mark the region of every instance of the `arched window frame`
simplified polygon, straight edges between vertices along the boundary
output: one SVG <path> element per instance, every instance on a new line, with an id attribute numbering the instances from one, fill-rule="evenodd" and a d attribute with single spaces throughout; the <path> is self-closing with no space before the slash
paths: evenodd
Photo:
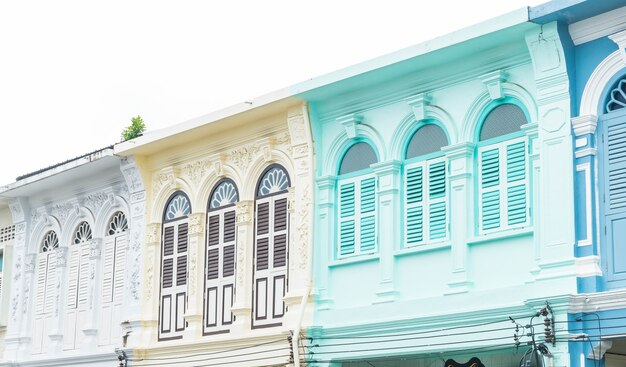
<path id="1" fill-rule="evenodd" d="M 125 299 L 125 283 L 126 257 L 128 242 L 128 234 L 129 228 L 127 215 L 122 211 L 116 211 L 110 215 L 105 227 L 102 246 L 100 308 L 101 308 L 100 325 L 98 335 L 100 345 L 110 345 L 117 342 L 117 338 L 121 332 L 120 324 L 123 318 L 122 309 Z"/>
<path id="2" fill-rule="evenodd" d="M 356 145 L 361 143 L 369 145 L 376 157 L 376 164 L 379 160 L 379 156 L 373 144 L 364 139 L 353 140 L 345 149 L 337 166 L 337 230 L 337 236 L 336 259 L 343 259 L 363 255 L 373 254 L 378 251 L 377 240 L 377 224 L 376 217 L 378 212 L 377 177 L 371 167 L 359 170 L 341 174 L 340 169 L 345 158 L 350 150 Z"/>
<path id="3" fill-rule="evenodd" d="M 181 339 L 186 326 L 184 316 L 187 306 L 187 299 L 188 257 L 187 253 L 189 241 L 188 230 L 188 216 L 192 211 L 190 198 L 182 191 L 177 191 L 171 195 L 164 207 L 161 254 L 161 280 L 160 284 L 158 337 L 158 341 Z M 169 213 L 174 213 L 173 206 L 183 202 L 184 212 L 178 212 L 176 216 Z"/>
<path id="4" fill-rule="evenodd" d="M 87 300 L 89 276 L 90 258 L 90 251 L 89 244 L 93 237 L 93 231 L 90 224 L 86 221 L 81 221 L 75 227 L 69 247 L 68 274 L 67 283 L 68 285 L 66 297 L 64 328 L 65 328 L 63 341 L 64 349 L 69 350 L 76 349 L 80 344 L 80 340 L 83 326 L 86 320 L 84 318 L 87 307 Z"/>
<path id="5" fill-rule="evenodd" d="M 441 148 L 448 146 L 450 141 L 447 131 L 437 120 L 428 120 L 417 124 L 407 138 L 403 152 L 404 166 L 403 174 L 404 206 L 404 247 L 411 247 L 423 246 L 449 241 L 450 205 L 449 195 L 448 172 L 449 164 L 447 159 L 441 150 L 409 158 L 407 157 L 410 144 L 415 135 L 424 127 L 430 125 L 438 127 L 446 138 L 445 144 Z"/>
<path id="6" fill-rule="evenodd" d="M 234 181 L 228 178 L 224 178 L 217 182 L 212 191 L 207 204 L 205 263 L 203 322 L 203 335 L 209 335 L 229 332 L 229 328 L 234 320 L 234 316 L 231 311 L 235 293 L 236 236 L 236 204 L 239 200 L 239 194 L 237 186 Z M 222 188 L 231 187 L 229 203 L 217 202 L 217 195 L 221 195 Z"/>
<path id="7" fill-rule="evenodd" d="M 515 98 L 506 97 L 501 100 L 491 102 L 483 111 L 480 117 L 475 134 L 476 144 L 476 157 L 475 161 L 477 210 L 476 216 L 477 234 L 483 235 L 527 227 L 531 224 L 530 213 L 531 193 L 529 147 L 529 140 L 522 128 L 517 131 L 480 141 L 480 134 L 486 119 L 491 112 L 503 105 L 512 105 L 518 108 L 523 112 L 527 124 L 529 120 L 529 115 L 525 106 Z"/>
<path id="8" fill-rule="evenodd" d="M 287 310 L 283 299 L 288 287 L 289 235 L 288 188 L 292 186 L 288 171 L 282 165 L 272 164 L 263 171 L 258 180 L 255 193 L 254 259 L 253 274 L 253 313 L 252 324 L 254 328 L 277 326 L 282 325 L 282 318 Z M 280 169 L 286 177 L 286 182 L 281 179 L 282 184 L 278 191 L 266 192 L 263 185 L 265 177 L 275 169 Z"/>
<path id="9" fill-rule="evenodd" d="M 57 250 L 60 246 L 58 234 L 54 230 L 50 230 L 43 235 L 41 240 L 37 257 L 37 271 L 33 326 L 33 340 L 31 344 L 31 350 L 33 354 L 39 354 L 46 350 L 49 340 L 47 334 L 49 330 L 49 325 L 53 317 L 53 313 L 57 306 L 57 281 L 56 277 L 57 261 Z"/>

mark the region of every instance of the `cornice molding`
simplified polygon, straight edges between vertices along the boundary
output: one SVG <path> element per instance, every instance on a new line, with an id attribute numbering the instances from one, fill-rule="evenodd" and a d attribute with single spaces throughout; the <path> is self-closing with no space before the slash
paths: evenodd
<path id="1" fill-rule="evenodd" d="M 568 313 L 594 312 L 621 309 L 626 308 L 626 289 L 619 290 L 585 294 L 573 295 L 570 297 Z"/>
<path id="2" fill-rule="evenodd" d="M 602 37 L 607 36 L 626 29 L 626 7 L 622 7 L 602 14 L 573 23 L 569 27 L 569 32 L 572 38 L 574 45 L 579 45 Z"/>
<path id="3" fill-rule="evenodd" d="M 572 118 L 571 121 L 572 126 L 575 136 L 580 136 L 590 134 L 595 134 L 597 125 L 597 115 L 583 115 L 585 116 L 580 116 Z"/>

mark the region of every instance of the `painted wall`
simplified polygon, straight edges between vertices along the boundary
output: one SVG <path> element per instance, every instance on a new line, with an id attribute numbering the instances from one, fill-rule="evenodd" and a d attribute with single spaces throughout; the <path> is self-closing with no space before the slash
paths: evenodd
<path id="1" fill-rule="evenodd" d="M 43 365 L 82 365 L 86 366 L 109 365 L 117 360 L 115 349 L 122 346 L 122 322 L 129 309 L 135 286 L 131 280 L 134 254 L 130 241 L 133 222 L 129 207 L 130 193 L 121 169 L 127 166 L 114 156 L 105 154 L 79 167 L 60 167 L 50 176 L 45 172 L 34 180 L 12 184 L 2 195 L 8 198 L 16 231 L 13 247 L 13 265 L 9 268 L 6 263 L 3 271 L 11 271 L 13 275 L 10 291 L 10 309 L 7 313 L 6 347 L 0 365 Z M 126 217 L 126 230 L 110 236 L 112 218 L 116 212 Z M 53 231 L 59 244 L 48 252 L 42 252 L 42 244 Z M 76 234 L 81 223 L 86 223 L 80 236 Z M 117 239 L 118 248 L 110 246 L 110 239 Z M 107 299 L 107 288 L 111 294 L 112 302 Z"/>
<path id="2" fill-rule="evenodd" d="M 128 353 L 141 366 L 140 358 L 174 359 L 178 365 L 195 365 L 200 361 L 229 361 L 244 366 L 288 363 L 290 354 L 288 337 L 298 324 L 309 325 L 312 312 L 312 302 L 302 302 L 311 281 L 310 271 L 311 215 L 309 211 L 313 200 L 312 179 L 312 146 L 306 107 L 296 100 L 272 104 L 238 115 L 232 115 L 216 121 L 204 121 L 196 132 L 190 132 L 176 126 L 163 140 L 143 145 L 139 141 L 125 152 L 123 147 L 117 147 L 120 155 L 132 154 L 141 170 L 146 194 L 146 236 L 143 248 L 144 264 L 141 315 L 132 322 L 133 332 L 129 338 Z M 257 184 L 267 168 L 276 164 L 286 168 L 291 184 L 286 194 L 288 201 L 289 233 L 288 256 L 288 286 L 283 301 L 288 309 L 276 326 L 258 327 L 252 317 L 255 311 L 254 264 L 258 255 L 255 251 L 256 200 Z M 238 191 L 238 200 L 235 205 L 236 219 L 236 260 L 234 279 L 234 303 L 231 310 L 235 318 L 233 323 L 214 333 L 205 328 L 205 303 L 206 253 L 208 225 L 206 220 L 216 212 L 207 210 L 214 188 L 224 179 L 232 180 Z M 183 221 L 189 225 L 187 275 L 187 309 L 184 315 L 186 327 L 174 341 L 160 336 L 160 313 L 162 237 L 164 225 L 164 211 L 170 198 L 177 192 L 183 193 L 189 198 L 190 213 Z M 222 353 L 216 357 L 209 354 Z"/>
<path id="3" fill-rule="evenodd" d="M 358 338 L 401 332 L 420 333 L 446 326 L 470 325 L 478 320 L 496 320 L 510 316 L 523 319 L 533 313 L 532 308 L 550 299 L 560 320 L 566 319 L 565 305 L 560 297 L 576 291 L 574 255 L 573 172 L 571 164 L 572 149 L 569 125 L 570 99 L 567 69 L 555 22 L 542 27 L 527 24 L 500 37 L 493 33 L 487 46 L 476 39 L 473 52 L 465 53 L 466 44 L 437 53 L 439 65 L 421 67 L 417 57 L 414 70 L 403 74 L 393 65 L 370 72 L 336 84 L 304 95 L 310 102 L 312 128 L 314 132 L 317 164 L 315 222 L 315 315 L 310 360 L 314 366 L 341 365 L 341 361 L 396 355 L 413 355 L 473 346 L 471 337 L 456 337 L 459 343 L 425 346 L 406 338 L 390 347 L 380 337 L 378 349 Z M 483 232 L 480 228 L 478 205 L 478 129 L 489 108 L 504 102 L 517 103 L 526 113 L 528 122 L 519 133 L 528 143 L 528 202 L 531 213 L 527 224 L 509 229 Z M 413 132 L 422 125 L 434 121 L 445 130 L 450 143 L 438 154 L 447 161 L 447 179 L 450 210 L 448 239 L 409 247 L 404 239 L 405 147 Z M 344 257 L 338 252 L 341 184 L 344 177 L 337 174 L 344 152 L 355 142 L 368 142 L 377 154 L 378 162 L 365 171 L 377 179 L 377 232 L 375 250 L 362 255 Z M 553 351 L 560 362 L 569 360 L 567 348 L 556 346 Z M 477 344 L 483 346 L 506 343 L 494 340 Z"/>

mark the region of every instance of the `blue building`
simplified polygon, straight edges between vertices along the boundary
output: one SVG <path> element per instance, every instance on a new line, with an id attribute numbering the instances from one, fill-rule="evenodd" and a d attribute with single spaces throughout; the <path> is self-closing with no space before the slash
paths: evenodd
<path id="1" fill-rule="evenodd" d="M 626 108 L 626 19 L 626 1 L 554 1 L 530 10 L 532 20 L 540 24 L 559 21 L 570 78 L 572 124 L 574 147 L 576 230 L 575 254 L 577 266 L 578 294 L 571 297 L 569 306 L 571 366 L 626 366 Z"/>

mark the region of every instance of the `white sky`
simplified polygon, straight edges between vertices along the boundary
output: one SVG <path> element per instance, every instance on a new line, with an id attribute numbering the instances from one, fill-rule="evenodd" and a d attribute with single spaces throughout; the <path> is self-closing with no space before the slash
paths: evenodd
<path id="1" fill-rule="evenodd" d="M 389 0 L 381 1 L 351 0 L 279 1 L 275 0 L 169 1 L 58 1 L 4 0 L 0 3 L 0 185 L 13 182 L 15 177 L 117 142 L 123 128 L 129 124 L 132 116 L 141 115 L 150 131 L 172 125 L 298 82 L 391 52 L 529 5 L 538 5 L 545 0 L 430 0 Z"/>

